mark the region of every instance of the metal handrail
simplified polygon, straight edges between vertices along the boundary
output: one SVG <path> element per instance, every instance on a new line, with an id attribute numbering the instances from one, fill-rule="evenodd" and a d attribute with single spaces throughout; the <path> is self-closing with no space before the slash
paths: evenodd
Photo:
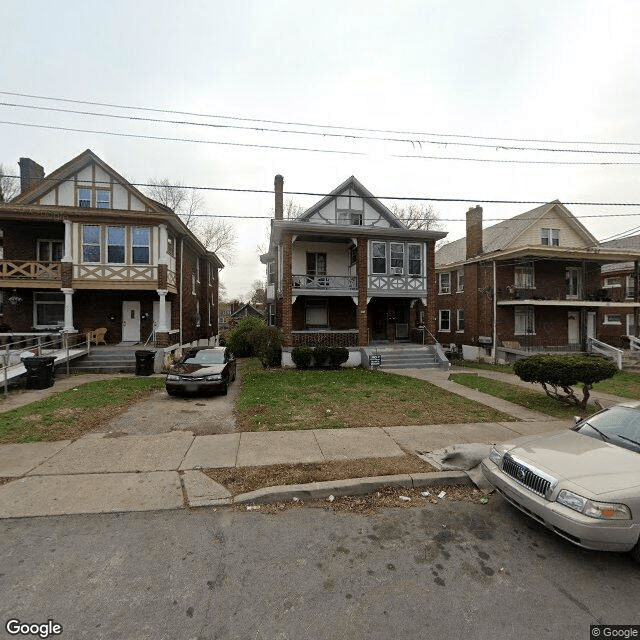
<path id="1" fill-rule="evenodd" d="M 622 368 L 622 359 L 623 351 L 617 348 L 591 337 L 587 337 L 587 351 L 597 353 L 613 360 L 620 371 Z"/>
<path id="2" fill-rule="evenodd" d="M 630 350 L 635 351 L 636 351 L 640 350 L 640 339 L 634 336 L 628 336 L 630 341 Z"/>

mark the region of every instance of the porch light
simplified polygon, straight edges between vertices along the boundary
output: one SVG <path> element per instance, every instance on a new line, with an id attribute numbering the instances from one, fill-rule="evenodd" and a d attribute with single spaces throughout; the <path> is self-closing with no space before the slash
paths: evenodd
<path id="1" fill-rule="evenodd" d="M 15 290 L 14 288 L 12 296 L 11 295 L 8 299 L 9 303 L 14 307 L 15 307 L 22 303 L 23 301 L 22 297 L 18 296 L 16 288 Z"/>

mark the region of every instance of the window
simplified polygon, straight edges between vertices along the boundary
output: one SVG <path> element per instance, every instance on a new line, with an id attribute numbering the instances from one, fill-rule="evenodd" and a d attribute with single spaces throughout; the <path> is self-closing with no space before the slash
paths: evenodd
<path id="1" fill-rule="evenodd" d="M 357 246 L 351 246 L 349 250 L 349 266 L 354 266 L 357 262 L 357 257 L 358 255 L 357 250 Z"/>
<path id="2" fill-rule="evenodd" d="M 91 203 L 92 189 L 82 188 L 78 190 L 78 206 L 82 208 L 87 208 L 91 207 Z"/>
<path id="3" fill-rule="evenodd" d="M 307 327 L 316 328 L 324 328 L 328 326 L 328 312 L 326 302 L 312 302 L 307 304 L 305 311 L 305 322 Z"/>
<path id="4" fill-rule="evenodd" d="M 196 327 L 200 327 L 201 322 L 200 309 L 199 301 L 197 299 L 196 303 L 195 318 L 195 325 Z"/>
<path id="5" fill-rule="evenodd" d="M 336 205 L 337 223 L 341 225 L 363 225 L 364 200 L 361 197 L 353 195 L 341 195 L 336 200 Z"/>
<path id="6" fill-rule="evenodd" d="M 101 261 L 100 234 L 100 227 L 85 225 L 83 228 L 83 262 L 87 263 L 91 262 L 98 263 Z"/>
<path id="7" fill-rule="evenodd" d="M 548 246 L 559 246 L 559 239 L 560 229 L 545 228 L 541 228 L 541 244 Z"/>
<path id="8" fill-rule="evenodd" d="M 125 263 L 125 227 L 110 227 L 107 228 L 107 261 L 110 263 L 121 264 Z"/>
<path id="9" fill-rule="evenodd" d="M 199 259 L 196 259 L 196 280 L 199 284 L 200 282 L 200 263 Z"/>
<path id="10" fill-rule="evenodd" d="M 97 202 L 96 204 L 97 208 L 110 208 L 110 191 L 106 190 L 97 190 Z"/>
<path id="11" fill-rule="evenodd" d="M 578 299 L 580 294 L 581 274 L 581 270 L 577 267 L 566 267 L 566 299 Z"/>
<path id="12" fill-rule="evenodd" d="M 626 298 L 635 299 L 635 277 L 632 275 L 628 275 L 626 279 Z"/>
<path id="13" fill-rule="evenodd" d="M 463 292 L 464 290 L 464 270 L 458 270 L 457 273 L 457 292 Z"/>
<path id="14" fill-rule="evenodd" d="M 132 260 L 134 264 L 149 264 L 150 260 L 150 229 L 147 227 L 132 227 Z"/>
<path id="15" fill-rule="evenodd" d="M 385 242 L 378 242 L 374 241 L 372 244 L 372 272 L 375 274 L 386 274 L 387 270 L 387 259 L 386 248 L 387 246 Z"/>
<path id="16" fill-rule="evenodd" d="M 275 283 L 275 263 L 270 261 L 267 265 L 267 281 L 268 285 L 274 285 Z"/>
<path id="17" fill-rule="evenodd" d="M 620 287 L 621 285 L 621 278 L 617 277 L 605 277 L 603 287 L 606 288 Z"/>
<path id="18" fill-rule="evenodd" d="M 404 275 L 404 244 L 391 242 L 390 245 L 390 255 L 391 275 Z"/>
<path id="19" fill-rule="evenodd" d="M 171 256 L 175 257 L 175 238 L 172 234 L 168 234 L 167 239 L 167 254 Z"/>
<path id="20" fill-rule="evenodd" d="M 313 253 L 307 252 L 306 257 L 306 261 L 307 275 L 315 276 L 316 275 L 326 275 L 326 253 Z"/>
<path id="21" fill-rule="evenodd" d="M 604 316 L 604 324 L 607 325 L 621 325 L 621 315 L 619 314 L 608 314 Z"/>
<path id="22" fill-rule="evenodd" d="M 635 336 L 635 331 L 634 314 L 627 314 L 626 319 L 626 334 L 630 336 Z"/>
<path id="23" fill-rule="evenodd" d="M 65 298 L 63 293 L 55 292 L 34 292 L 34 324 L 37 328 L 54 326 L 56 327 L 64 324 L 64 306 Z"/>
<path id="24" fill-rule="evenodd" d="M 535 288 L 534 269 L 533 263 L 526 263 L 514 267 L 514 287 L 522 289 L 528 289 Z"/>
<path id="25" fill-rule="evenodd" d="M 457 331 L 460 332 L 464 332 L 464 309 L 458 309 L 457 312 Z"/>
<path id="26" fill-rule="evenodd" d="M 64 242 L 61 240 L 38 240 L 37 255 L 37 260 L 40 262 L 58 262 L 62 260 Z"/>
<path id="27" fill-rule="evenodd" d="M 439 310 L 439 331 L 444 332 L 449 332 L 451 327 L 450 326 L 450 310 Z"/>
<path id="28" fill-rule="evenodd" d="M 192 295 L 196 295 L 196 278 L 195 274 L 191 274 L 192 290 Z"/>
<path id="29" fill-rule="evenodd" d="M 514 312 L 515 325 L 514 334 L 517 335 L 530 335 L 535 334 L 535 316 L 533 307 L 515 307 Z"/>
<path id="30" fill-rule="evenodd" d="M 438 273 L 439 281 L 439 294 L 447 294 L 451 292 L 450 277 L 450 273 Z"/>
<path id="31" fill-rule="evenodd" d="M 422 273 L 422 246 L 419 244 L 408 244 L 408 274 L 411 276 L 420 276 Z"/>

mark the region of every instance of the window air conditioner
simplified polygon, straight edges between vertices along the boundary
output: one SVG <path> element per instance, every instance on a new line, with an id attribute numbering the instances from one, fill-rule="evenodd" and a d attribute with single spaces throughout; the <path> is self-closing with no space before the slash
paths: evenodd
<path id="1" fill-rule="evenodd" d="M 403 271 L 404 271 L 402 267 L 391 267 L 391 274 L 394 275 L 403 275 Z"/>

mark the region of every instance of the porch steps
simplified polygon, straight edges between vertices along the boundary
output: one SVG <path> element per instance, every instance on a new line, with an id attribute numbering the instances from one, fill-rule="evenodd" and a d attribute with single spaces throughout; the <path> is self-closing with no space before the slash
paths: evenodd
<path id="1" fill-rule="evenodd" d="M 70 365 L 70 372 L 75 373 L 126 373 L 135 374 L 136 363 L 135 350 L 146 348 L 142 346 L 136 347 L 129 345 L 121 347 L 118 345 L 108 345 L 106 346 L 93 346 L 90 353 L 73 361 Z"/>
<path id="2" fill-rule="evenodd" d="M 622 370 L 626 372 L 633 373 L 640 373 L 640 351 L 624 350 L 622 356 Z"/>
<path id="3" fill-rule="evenodd" d="M 439 366 L 433 347 L 410 344 L 403 345 L 368 347 L 367 354 L 378 353 L 382 354 L 382 362 L 381 369 L 408 369 L 439 368 Z"/>

